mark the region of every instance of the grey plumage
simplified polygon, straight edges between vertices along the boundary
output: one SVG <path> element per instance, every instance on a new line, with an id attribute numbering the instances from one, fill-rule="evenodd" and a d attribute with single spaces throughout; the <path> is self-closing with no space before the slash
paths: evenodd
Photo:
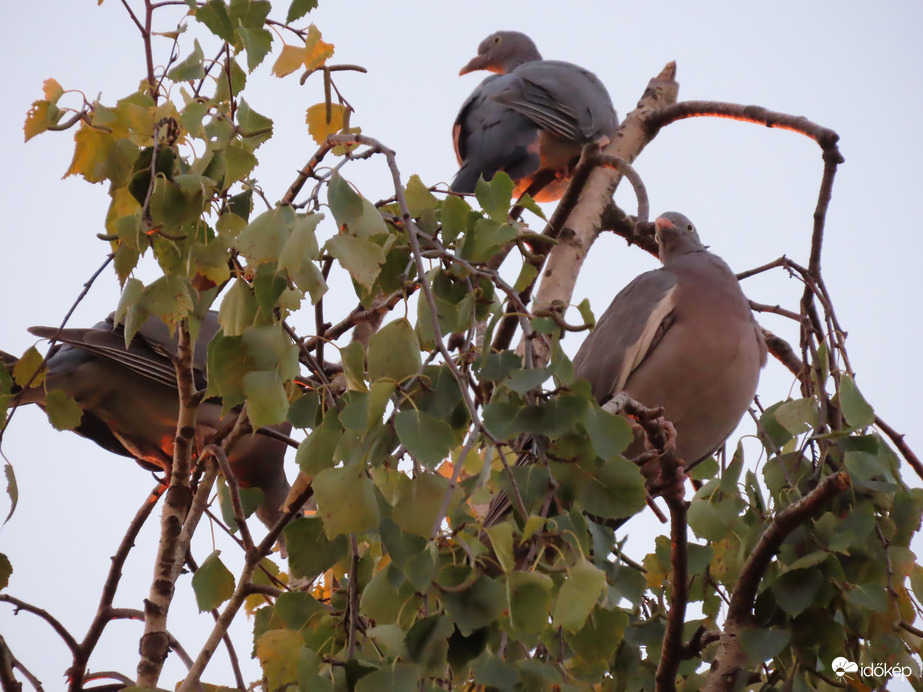
<path id="1" fill-rule="evenodd" d="M 74 430 L 111 452 L 136 459 L 144 468 L 168 471 L 171 467 L 179 404 L 175 370 L 171 359 L 177 354 L 177 339 L 158 318 L 152 317 L 144 322 L 126 349 L 124 339 L 124 327 L 114 325 L 113 314 L 90 328 L 58 330 L 52 327 L 32 327 L 29 332 L 44 338 L 56 338 L 58 342 L 48 354 L 45 384 L 21 392 L 21 403 L 35 403 L 44 408 L 45 392 L 59 389 L 74 399 L 83 410 L 82 423 Z M 256 514 L 270 527 L 281 515 L 280 507 L 290 489 L 282 467 L 286 444 L 258 434 L 244 437 L 230 450 L 228 461 L 241 486 L 261 488 L 265 499 Z M 205 387 L 207 346 L 218 330 L 217 313 L 211 311 L 204 317 L 193 355 L 194 377 L 198 388 Z M 196 435 L 198 443 L 230 421 L 234 413 L 222 418 L 220 400 L 203 401 L 198 410 Z M 290 431 L 290 424 L 274 426 L 285 435 Z"/>
<path id="2" fill-rule="evenodd" d="M 515 196 L 529 191 L 540 201 L 556 200 L 563 194 L 570 171 L 585 144 L 613 137 L 618 126 L 618 120 L 606 89 L 593 73 L 567 62 L 543 60 L 531 39 L 518 32 L 501 31 L 491 35 L 480 44 L 478 55 L 462 68 L 460 74 L 483 69 L 497 73 L 486 78 L 462 105 L 453 128 L 453 137 L 460 168 L 451 186 L 455 192 L 473 192 L 480 175 L 490 180 L 499 169 L 507 172 L 516 183 Z"/>
<path id="3" fill-rule="evenodd" d="M 673 422 L 677 432 L 677 456 L 690 464 L 712 453 L 736 427 L 753 398 L 767 353 L 765 342 L 736 277 L 726 263 L 703 246 L 692 223 L 682 214 L 669 212 L 656 219 L 656 231 L 663 267 L 638 276 L 616 296 L 574 358 L 575 375 L 589 380 L 594 397 L 602 404 L 621 390 L 647 407 L 664 407 L 665 417 Z"/>

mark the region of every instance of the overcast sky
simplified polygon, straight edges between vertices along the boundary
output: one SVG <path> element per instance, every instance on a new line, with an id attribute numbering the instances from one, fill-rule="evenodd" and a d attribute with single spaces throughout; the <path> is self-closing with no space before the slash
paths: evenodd
<path id="1" fill-rule="evenodd" d="M 497 29 L 518 29 L 530 34 L 546 58 L 569 60 L 593 70 L 608 88 L 620 117 L 632 110 L 650 78 L 675 59 L 681 98 L 751 103 L 805 117 L 838 131 L 845 162 L 837 176 L 824 245 L 824 275 L 842 325 L 859 387 L 885 420 L 902 432 L 918 453 L 923 449 L 920 415 L 920 231 L 917 223 L 923 154 L 920 134 L 923 5 L 919 3 L 799 2 L 752 3 L 578 2 L 375 2 L 321 0 L 321 8 L 309 17 L 336 47 L 334 62 L 364 64 L 368 74 L 337 74 L 336 82 L 357 111 L 352 122 L 397 151 L 403 177 L 418 172 L 428 184 L 450 180 L 456 169 L 450 130 L 458 108 L 482 75 L 456 76 L 484 36 Z M 0 30 L 4 107 L 0 113 L 0 206 L 5 210 L 0 348 L 18 354 L 34 342 L 26 327 L 58 324 L 109 248 L 99 240 L 108 200 L 105 187 L 62 176 L 72 158 L 72 133 L 46 133 L 24 145 L 21 122 L 47 77 L 109 104 L 133 91 L 146 72 L 139 37 L 119 2 L 11 2 Z M 8 553 L 15 569 L 8 592 L 55 613 L 81 639 L 92 616 L 111 554 L 153 480 L 135 465 L 69 433 L 56 433 L 39 410 L 21 410 L 4 438 L 3 451 L 19 478 L 21 503 L 12 520 L 0 532 L 0 551 Z M 679 210 L 694 220 L 705 242 L 739 272 L 785 255 L 806 264 L 822 164 L 820 149 L 810 140 L 793 133 L 723 120 L 699 120 L 676 123 L 664 130 L 635 163 L 650 193 L 652 212 Z M 275 120 L 275 137 L 261 148 L 258 176 L 269 199 L 277 201 L 316 148 L 303 126 L 305 109 L 324 98 L 318 77 L 299 87 L 296 74 L 282 81 L 270 76 L 272 56 L 251 75 L 246 97 L 253 108 Z M 589 296 L 597 316 L 631 277 L 655 266 L 654 259 L 610 236 L 596 243 L 575 290 L 575 302 Z M 65 647 L 44 623 L 0 604 L 0 628 L 14 653 L 52 690 L 64 685 L 61 673 L 70 663 Z M 139 607 L 148 590 L 158 521 L 151 520 L 131 556 L 116 606 Z M 140 623 L 117 623 L 107 631 L 90 668 L 134 673 Z M 211 626 L 211 616 L 177 617 L 195 611 L 187 577 L 181 577 L 170 626 L 194 657 Z M 796 309 L 801 285 L 779 273 L 746 281 L 743 288 L 754 300 Z M 92 325 L 115 307 L 119 286 L 108 271 L 77 310 L 70 326 Z M 348 165 L 342 173 L 373 200 L 392 195 L 383 159 Z M 791 376 L 771 362 L 758 389 L 764 404 L 784 398 L 793 387 Z M 347 283 L 339 282 L 328 299 L 327 315 L 338 315 L 356 303 Z M 223 652 L 219 653 L 205 680 L 230 683 Z M 241 618 L 236 631 L 239 652 L 246 659 L 251 623 Z M 205 525 L 194 550 L 200 561 L 213 547 Z M 782 320 L 764 317 L 764 325 L 793 339 L 796 333 Z M 182 673 L 173 656 L 160 683 L 169 688 Z M 198 32 L 195 22 L 179 44 L 185 56 Z M 621 188 L 616 199 L 629 211 L 635 210 L 630 191 Z M 156 58 L 162 65 L 170 46 L 162 40 Z M 309 333 L 313 315 L 294 320 Z M 565 343 L 572 354 L 580 343 L 572 334 Z M 247 661 L 248 680 L 259 674 Z"/>

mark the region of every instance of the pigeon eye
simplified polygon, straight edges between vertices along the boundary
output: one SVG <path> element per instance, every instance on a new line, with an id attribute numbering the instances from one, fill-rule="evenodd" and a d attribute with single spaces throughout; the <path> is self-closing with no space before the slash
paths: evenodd
<path id="1" fill-rule="evenodd" d="M 693 231 L 694 229 L 693 225 L 692 224 L 688 224 L 687 226 L 687 230 L 689 231 Z"/>
<path id="2" fill-rule="evenodd" d="M 503 37 L 497 36 L 495 36 L 494 39 L 493 38 L 495 44 L 497 44 L 501 42 L 502 38 Z"/>

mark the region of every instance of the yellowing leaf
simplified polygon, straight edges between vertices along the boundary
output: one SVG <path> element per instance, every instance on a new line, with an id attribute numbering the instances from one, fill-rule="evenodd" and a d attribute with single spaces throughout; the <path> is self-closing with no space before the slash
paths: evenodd
<path id="1" fill-rule="evenodd" d="M 112 135 L 85 125 L 74 136 L 76 146 L 73 159 L 64 177 L 80 174 L 89 182 L 101 182 L 105 177 L 104 172 L 106 167 L 108 156 L 112 146 Z"/>
<path id="2" fill-rule="evenodd" d="M 305 51 L 304 65 L 306 70 L 311 71 L 324 64 L 334 53 L 334 45 L 325 42 L 321 40 L 321 33 L 313 22 L 308 29 L 308 36 L 305 42 L 304 53 Z"/>
<path id="3" fill-rule="evenodd" d="M 299 654 L 304 642 L 301 633 L 296 630 L 276 629 L 265 632 L 260 636 L 256 643 L 256 655 L 262 665 L 263 671 L 266 676 L 269 689 L 275 690 L 297 682 L 297 677 Z"/>
<path id="4" fill-rule="evenodd" d="M 292 73 L 300 68 L 303 64 L 304 48 L 297 46 L 285 44 L 279 56 L 274 63 L 272 70 L 272 74 L 280 78 Z"/>
<path id="5" fill-rule="evenodd" d="M 82 417 L 82 411 L 79 406 L 70 396 L 59 390 L 50 391 L 46 396 L 45 407 L 49 420 L 54 428 L 58 430 L 67 430 L 72 429 L 79 425 Z"/>
<path id="6" fill-rule="evenodd" d="M 45 379 L 45 371 L 39 369 L 45 360 L 34 346 L 28 349 L 16 363 L 12 371 L 13 379 L 20 386 L 39 387 Z"/>
<path id="7" fill-rule="evenodd" d="M 306 122 L 310 134 L 317 144 L 323 144 L 329 135 L 337 133 L 344 128 L 345 124 L 346 107 L 339 104 L 331 104 L 331 117 L 329 123 L 326 118 L 326 103 L 319 103 L 307 108 Z"/>
<path id="8" fill-rule="evenodd" d="M 24 140 L 27 141 L 38 134 L 45 131 L 50 127 L 56 124 L 60 118 L 61 112 L 54 104 L 46 100 L 39 100 L 32 103 L 23 126 L 24 134 Z"/>
<path id="9" fill-rule="evenodd" d="M 63 95 L 64 91 L 60 84 L 56 80 L 49 78 L 43 82 L 43 92 L 45 99 L 53 103 L 57 102 L 59 98 Z"/>
<path id="10" fill-rule="evenodd" d="M 313 23 L 308 30 L 308 36 L 303 47 L 284 44 L 282 51 L 273 66 L 272 73 L 280 78 L 292 73 L 302 67 L 307 71 L 311 71 L 323 65 L 334 53 L 334 46 L 321 40 L 321 33 Z"/>

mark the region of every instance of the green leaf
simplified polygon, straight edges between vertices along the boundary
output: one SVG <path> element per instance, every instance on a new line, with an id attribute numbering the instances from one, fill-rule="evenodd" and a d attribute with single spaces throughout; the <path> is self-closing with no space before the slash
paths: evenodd
<path id="1" fill-rule="evenodd" d="M 82 418 L 83 412 L 75 400 L 60 390 L 54 390 L 47 393 L 45 400 L 45 408 L 50 422 L 56 430 L 71 430 L 78 426 Z"/>
<path id="2" fill-rule="evenodd" d="M 193 311 L 194 305 L 192 290 L 186 279 L 178 276 L 162 276 L 146 287 L 139 304 L 151 314 L 159 316 L 169 327 L 173 328 Z"/>
<path id="3" fill-rule="evenodd" d="M 502 587 L 493 579 L 481 574 L 466 588 L 441 592 L 440 596 L 447 613 L 455 623 L 462 635 L 469 636 L 474 630 L 491 625 L 501 614 L 506 604 L 506 596 Z M 472 576 L 470 568 L 461 566 L 445 568 L 440 574 L 439 581 L 445 587 L 460 587 L 464 584 L 468 584 Z"/>
<path id="4" fill-rule="evenodd" d="M 219 557 L 220 551 L 216 550 L 209 555 L 192 577 L 192 585 L 199 611 L 204 612 L 213 610 L 229 599 L 233 595 L 235 586 L 234 576 L 222 562 Z"/>
<path id="5" fill-rule="evenodd" d="M 631 426 L 623 417 L 614 415 L 594 404 L 587 406 L 583 422 L 594 450 L 599 457 L 606 460 L 610 460 L 621 454 L 632 440 Z"/>
<path id="6" fill-rule="evenodd" d="M 485 530 L 488 535 L 494 553 L 504 572 L 509 572 L 515 568 L 515 556 L 513 546 L 513 525 L 509 522 L 503 522 L 486 528 Z"/>
<path id="7" fill-rule="evenodd" d="M 422 411 L 413 410 L 400 411 L 395 417 L 394 422 L 395 429 L 401 442 L 407 449 L 413 457 L 428 467 L 433 468 L 448 456 L 449 450 L 455 445 L 455 438 L 452 430 L 448 423 Z"/>
<path id="8" fill-rule="evenodd" d="M 203 24 L 214 34 L 223 40 L 233 45 L 237 43 L 234 31 L 234 25 L 231 20 L 227 5 L 221 0 L 210 0 L 198 8 L 195 14 L 197 20 Z"/>
<path id="9" fill-rule="evenodd" d="M 633 516 L 644 508 L 646 501 L 644 486 L 644 479 L 639 469 L 635 464 L 620 456 L 616 456 L 605 462 L 598 472 L 587 480 L 580 497 L 580 501 L 584 508 L 592 514 L 609 518 L 620 518 Z"/>
<path id="10" fill-rule="evenodd" d="M 569 632 L 575 632 L 581 629 L 584 625 L 588 616 L 606 589 L 606 580 L 605 573 L 587 561 L 582 558 L 569 571 L 567 577 L 560 589 L 553 611 L 552 618 L 554 627 L 560 627 Z"/>
<path id="11" fill-rule="evenodd" d="M 375 236 L 390 234 L 381 214 L 371 203 L 356 192 L 346 180 L 336 172 L 331 175 L 328 187 L 328 202 L 341 233 L 347 233 L 351 236 L 367 240 Z"/>
<path id="12" fill-rule="evenodd" d="M 811 398 L 803 398 L 784 403 L 774 411 L 774 416 L 777 422 L 787 431 L 793 435 L 797 435 L 814 429 L 818 421 L 818 414 L 815 401 Z"/>
<path id="13" fill-rule="evenodd" d="M 233 534 L 238 530 L 233 511 L 233 506 L 228 485 L 223 477 L 218 478 L 218 497 L 222 518 Z M 241 502 L 244 517 L 250 517 L 263 500 L 263 492 L 258 488 L 239 488 L 238 492 Z"/>
<path id="14" fill-rule="evenodd" d="M 406 663 L 396 663 L 364 675 L 357 683 L 355 688 L 356 692 L 411 692 L 417 689 L 417 683 L 422 674 L 420 667 L 414 664 Z"/>
<path id="15" fill-rule="evenodd" d="M 884 584 L 872 583 L 867 583 L 855 587 L 845 593 L 845 599 L 858 608 L 865 610 L 871 610 L 878 613 L 886 613 L 888 608 L 887 593 Z"/>
<path id="16" fill-rule="evenodd" d="M 313 483 L 315 497 L 318 507 L 318 515 L 322 517 L 328 540 L 342 534 L 356 533 L 377 527 L 379 520 L 379 511 L 372 480 L 366 475 L 364 467 L 357 466 L 325 469 L 318 474 Z"/>
<path id="17" fill-rule="evenodd" d="M 360 341 L 353 341 L 346 346 L 340 349 L 340 354 L 344 372 L 347 388 L 350 391 L 363 392 L 369 391 L 365 381 L 365 351 Z"/>
<path id="18" fill-rule="evenodd" d="M 369 378 L 372 383 L 385 379 L 400 382 L 418 373 L 423 365 L 419 345 L 414 329 L 404 317 L 387 324 L 369 339 L 368 360 L 368 368 Z"/>
<path id="19" fill-rule="evenodd" d="M 13 571 L 11 563 L 6 555 L 0 552 L 0 590 L 6 589 L 9 583 L 9 579 Z"/>
<path id="20" fill-rule="evenodd" d="M 437 197 L 431 193 L 427 187 L 422 181 L 419 176 L 415 174 L 409 178 L 405 191 L 405 198 L 411 214 L 414 217 L 419 217 L 426 211 L 435 211 L 439 205 L 439 201 Z"/>
<path id="21" fill-rule="evenodd" d="M 201 79 L 205 76 L 204 64 L 204 54 L 198 41 L 195 39 L 193 52 L 179 63 L 172 68 L 167 74 L 167 78 L 174 81 L 193 81 Z"/>
<path id="22" fill-rule="evenodd" d="M 553 581 L 548 575 L 537 572 L 516 570 L 507 574 L 507 595 L 509 603 L 509 618 L 514 631 L 526 634 L 538 634 L 547 628 L 553 594 Z"/>
<path id="23" fill-rule="evenodd" d="M 299 19 L 309 12 L 317 8 L 318 0 L 293 0 L 290 4 L 286 18 L 286 23 L 290 24 Z"/>
<path id="24" fill-rule="evenodd" d="M 585 626 L 575 633 L 569 633 L 565 635 L 566 640 L 580 658 L 589 662 L 606 662 L 617 649 L 623 638 L 624 633 L 629 624 L 628 614 L 619 609 L 611 610 L 596 606 L 592 613 L 587 619 Z"/>
<path id="25" fill-rule="evenodd" d="M 315 477 L 322 471 L 334 465 L 334 455 L 343 433 L 343 429 L 338 419 L 336 412 L 332 410 L 326 414 L 322 423 L 314 429 L 308 437 L 300 443 L 296 455 L 296 462 L 304 473 L 311 477 Z"/>
<path id="26" fill-rule="evenodd" d="M 285 246 L 290 237 L 295 226 L 295 213 L 291 206 L 280 206 L 258 215 L 238 236 L 235 244 L 239 252 L 251 261 L 256 263 L 267 262 L 278 262 Z"/>
<path id="27" fill-rule="evenodd" d="M 447 197 L 443 203 L 441 211 L 442 235 L 444 243 L 449 244 L 454 243 L 456 239 L 467 231 L 468 219 L 472 211 L 471 207 L 463 198 L 452 195 Z"/>
<path id="28" fill-rule="evenodd" d="M 506 222 L 512 200 L 512 193 L 515 185 L 507 173 L 501 171 L 496 173 L 490 182 L 479 179 L 476 186 L 475 195 L 481 207 L 488 216 L 495 221 L 502 223 Z"/>
<path id="29" fill-rule="evenodd" d="M 787 571 L 775 579 L 771 588 L 778 604 L 782 608 L 793 617 L 798 616 L 814 603 L 815 597 L 826 579 L 822 571 L 818 569 L 798 569 Z"/>
<path id="30" fill-rule="evenodd" d="M 843 374 L 840 379 L 839 398 L 841 409 L 846 420 L 849 425 L 856 428 L 862 428 L 872 425 L 875 419 L 875 413 L 872 407 L 864 398 L 856 386 L 854 380 L 848 374 Z"/>
<path id="31" fill-rule="evenodd" d="M 846 451 L 844 457 L 844 463 L 850 474 L 860 481 L 866 481 L 876 476 L 883 475 L 887 478 L 890 476 L 888 468 L 877 455 L 862 451 Z"/>
<path id="32" fill-rule="evenodd" d="M 318 516 L 296 519 L 283 530 L 289 555 L 289 566 L 293 575 L 311 581 L 348 555 L 348 539 L 344 536 L 339 536 L 331 541 L 326 538 L 323 520 Z"/>
<path id="33" fill-rule="evenodd" d="M 253 426 L 257 428 L 264 426 L 277 424 L 285 421 L 288 407 L 288 399 L 282 382 L 278 374 L 273 371 L 252 371 L 245 374 L 243 378 L 244 391 L 246 395 L 248 403 L 247 413 Z"/>
<path id="34" fill-rule="evenodd" d="M 354 280 L 366 289 L 371 290 L 385 262 L 385 256 L 381 246 L 374 242 L 343 233 L 339 233 L 328 240 L 325 244 L 325 249 L 330 255 L 339 260 L 341 265 L 348 270 Z"/>
<path id="35" fill-rule="evenodd" d="M 393 510 L 393 521 L 404 531 L 428 539 L 432 534 L 436 520 L 450 486 L 450 480 L 436 473 L 422 473 L 412 478 L 403 480 Z M 450 499 L 449 510 L 461 500 L 461 491 L 457 488 Z"/>
<path id="36" fill-rule="evenodd" d="M 753 662 L 760 663 L 772 658 L 782 651 L 789 641 L 792 634 L 787 630 L 772 628 L 743 628 L 739 636 L 739 641 L 744 652 Z"/>

